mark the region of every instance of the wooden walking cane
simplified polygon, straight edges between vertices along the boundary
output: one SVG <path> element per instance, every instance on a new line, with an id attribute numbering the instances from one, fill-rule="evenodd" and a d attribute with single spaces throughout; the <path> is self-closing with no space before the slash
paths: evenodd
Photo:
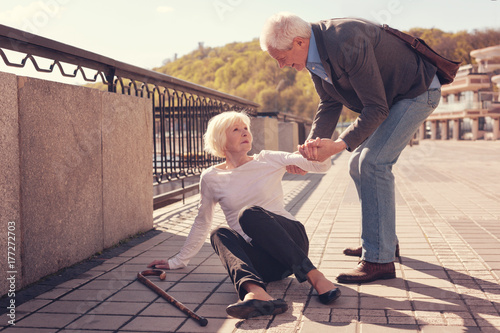
<path id="1" fill-rule="evenodd" d="M 159 276 L 160 280 L 164 280 L 166 276 L 166 272 L 161 270 L 153 269 L 151 270 L 147 270 L 137 273 L 137 279 L 147 286 L 168 302 L 172 304 L 191 318 L 198 322 L 199 326 L 206 326 L 209 321 L 205 318 L 198 315 L 194 312 L 178 301 L 156 285 L 144 276 Z"/>

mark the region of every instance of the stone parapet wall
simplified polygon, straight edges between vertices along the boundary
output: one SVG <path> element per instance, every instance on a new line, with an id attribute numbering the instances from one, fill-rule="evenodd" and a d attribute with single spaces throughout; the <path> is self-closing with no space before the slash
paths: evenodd
<path id="1" fill-rule="evenodd" d="M 1 114 L 0 167 L 2 171 L 0 198 L 1 249 L 4 253 L 8 246 L 7 224 L 15 224 L 15 288 L 19 289 L 44 277 L 85 259 L 102 250 L 109 247 L 130 236 L 153 228 L 152 215 L 153 210 L 151 185 L 152 131 L 151 101 L 147 99 L 105 92 L 83 87 L 0 73 Z M 8 258 L 0 255 L 1 278 L 4 282 L 7 277 Z M 0 295 L 7 293 L 10 286 L 1 283 Z"/>
<path id="2" fill-rule="evenodd" d="M 281 122 L 278 124 L 279 144 L 279 150 L 289 152 L 293 152 L 297 150 L 297 146 L 299 143 L 299 139 L 298 124 L 295 122 Z"/>
<path id="3" fill-rule="evenodd" d="M 262 150 L 279 150 L 279 138 L 278 121 L 276 118 L 268 117 L 257 117 L 255 118 L 251 118 L 251 130 L 253 137 L 253 142 L 252 149 L 249 154 L 259 153 Z"/>
<path id="4" fill-rule="evenodd" d="M 253 137 L 253 145 L 250 154 L 254 154 L 259 152 L 262 150 L 277 150 L 289 152 L 295 152 L 299 143 L 299 125 L 295 122 L 280 122 L 277 118 L 264 116 L 266 117 L 261 117 L 251 118 L 251 130 Z M 305 130 L 307 135 L 310 129 L 310 126 L 306 126 Z"/>

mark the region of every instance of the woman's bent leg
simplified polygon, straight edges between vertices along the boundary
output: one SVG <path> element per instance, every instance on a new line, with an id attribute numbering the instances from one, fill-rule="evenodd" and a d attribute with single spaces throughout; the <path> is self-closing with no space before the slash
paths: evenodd
<path id="1" fill-rule="evenodd" d="M 261 271 L 267 274 L 267 267 L 274 267 L 280 269 L 280 264 L 263 252 L 247 243 L 244 238 L 232 229 L 222 227 L 213 231 L 210 238 L 212 246 L 219 257 L 233 283 L 238 294 L 239 299 L 243 300 L 248 291 L 245 287 L 250 284 L 260 286 L 264 291 L 266 290 L 265 281 L 269 281 L 269 276 L 262 276 Z"/>
<path id="2" fill-rule="evenodd" d="M 240 224 L 245 234 L 252 238 L 252 244 L 260 248 L 268 255 L 281 264 L 280 267 L 268 267 L 268 270 L 273 270 L 274 280 L 282 279 L 293 273 L 299 282 L 303 282 L 307 280 L 307 273 L 316 268 L 307 256 L 309 246 L 309 242 L 304 227 L 300 222 L 288 219 L 279 215 L 271 213 L 260 207 L 254 206 L 241 211 L 239 220 Z M 275 275 L 277 273 L 281 274 L 281 277 Z M 268 271 L 264 275 L 270 275 Z"/>

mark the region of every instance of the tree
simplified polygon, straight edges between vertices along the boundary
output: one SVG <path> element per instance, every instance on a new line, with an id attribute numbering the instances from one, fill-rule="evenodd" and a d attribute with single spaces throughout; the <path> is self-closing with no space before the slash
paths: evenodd
<path id="1" fill-rule="evenodd" d="M 291 68 L 280 69 L 275 60 L 261 50 L 258 39 L 249 42 L 228 44 L 222 47 L 211 48 L 201 44 L 189 54 L 165 63 L 161 67 L 153 69 L 162 73 L 223 92 L 251 100 L 261 105 L 260 111 L 277 111 L 291 113 L 312 119 L 317 109 L 319 98 L 316 92 L 308 71 L 304 70 L 299 72 Z M 448 58 L 462 61 L 462 65 L 476 62 L 469 54 L 472 50 L 500 44 L 500 29 L 491 29 L 475 30 L 471 32 L 463 31 L 452 33 L 436 29 L 413 28 L 408 31 L 411 35 L 424 39 L 435 51 Z M 342 112 L 342 119 L 349 121 L 355 119 L 357 114 L 345 108 Z M 106 90 L 106 86 L 102 84 L 96 84 L 91 86 Z"/>

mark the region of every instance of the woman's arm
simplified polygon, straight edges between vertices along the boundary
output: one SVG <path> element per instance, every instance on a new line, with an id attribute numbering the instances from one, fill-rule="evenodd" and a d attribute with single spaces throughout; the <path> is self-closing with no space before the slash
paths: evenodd
<path id="1" fill-rule="evenodd" d="M 273 160 L 283 166 L 294 165 L 306 171 L 317 172 L 324 172 L 328 171 L 331 166 L 331 162 L 329 158 L 321 162 L 314 161 L 310 161 L 305 158 L 299 153 L 291 153 L 279 151 L 266 151 L 266 155 L 269 155 L 269 158 Z"/>
<path id="2" fill-rule="evenodd" d="M 189 233 L 181 250 L 174 256 L 167 261 L 161 260 L 156 260 L 149 264 L 148 267 L 156 266 L 157 268 L 170 269 L 177 269 L 186 267 L 189 262 L 199 251 L 206 239 L 211 227 L 216 202 L 210 188 L 202 177 L 200 181 L 200 196 L 199 210 Z"/>

